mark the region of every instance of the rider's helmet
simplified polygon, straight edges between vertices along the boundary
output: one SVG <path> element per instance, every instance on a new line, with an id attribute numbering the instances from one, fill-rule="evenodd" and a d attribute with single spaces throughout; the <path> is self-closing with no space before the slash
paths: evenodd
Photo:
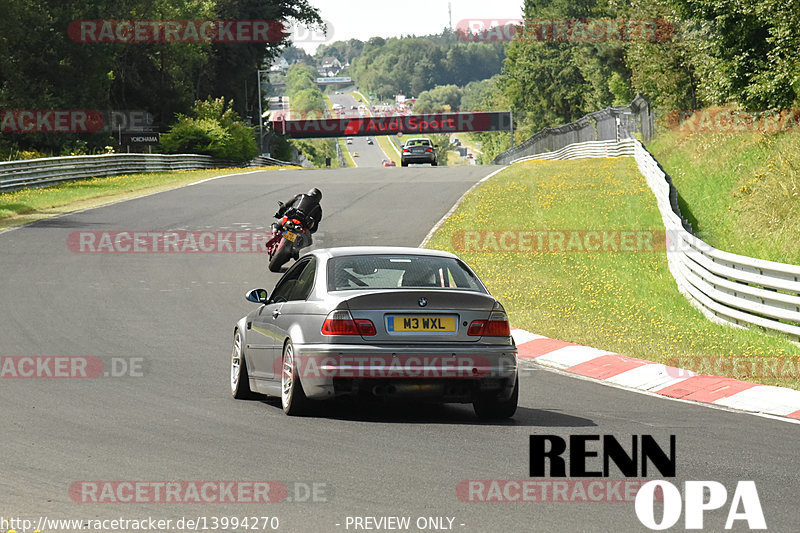
<path id="1" fill-rule="evenodd" d="M 322 197 L 322 192 L 317 188 L 313 188 L 308 191 L 307 195 L 313 198 L 318 202 L 321 201 Z"/>

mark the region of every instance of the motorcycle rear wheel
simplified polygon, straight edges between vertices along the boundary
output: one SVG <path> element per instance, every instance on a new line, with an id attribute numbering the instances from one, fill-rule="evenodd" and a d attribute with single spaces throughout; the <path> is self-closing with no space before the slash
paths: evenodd
<path id="1" fill-rule="evenodd" d="M 271 258 L 269 264 L 269 270 L 272 272 L 280 272 L 281 268 L 292 256 L 292 243 L 284 238 L 283 238 L 277 249 Z"/>

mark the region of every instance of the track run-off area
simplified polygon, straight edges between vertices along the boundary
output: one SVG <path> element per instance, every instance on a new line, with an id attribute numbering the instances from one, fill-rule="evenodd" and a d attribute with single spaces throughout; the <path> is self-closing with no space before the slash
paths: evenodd
<path id="1" fill-rule="evenodd" d="M 458 489 L 468 480 L 530 480 L 530 435 L 611 435 L 624 444 L 633 436 L 650 435 L 663 446 L 675 435 L 677 473 L 670 481 L 678 486 L 686 480 L 715 480 L 727 486 L 729 499 L 739 480 L 755 480 L 767 525 L 772 532 L 797 530 L 797 424 L 636 393 L 533 366 L 521 370 L 520 407 L 512 420 L 491 423 L 476 418 L 470 405 L 427 406 L 326 404 L 312 417 L 286 417 L 278 400 L 235 401 L 230 396 L 229 371 L 233 325 L 253 307 L 243 299 L 246 291 L 259 286 L 271 290 L 280 275 L 267 272 L 265 253 L 84 253 L 69 244 L 74 232 L 264 231 L 278 203 L 315 185 L 323 190 L 324 217 L 313 246 L 385 245 L 416 246 L 469 188 L 498 168 L 469 166 L 247 172 L 43 221 L 0 234 L 1 355 L 17 357 L 81 356 L 103 360 L 103 373 L 92 379 L 0 379 L 0 516 L 36 519 L 154 518 L 277 517 L 280 531 L 355 531 L 353 517 L 410 517 L 413 532 L 424 516 L 425 530 L 486 531 L 643 531 L 631 501 L 484 502 Z M 90 501 L 92 482 L 154 483 L 169 482 L 276 482 L 288 490 L 278 501 L 246 503 L 245 497 L 220 503 Z M 728 505 L 705 514 L 706 530 L 723 531 Z M 613 470 L 609 479 L 625 479 Z M 732 530 L 747 530 L 741 521 Z"/>

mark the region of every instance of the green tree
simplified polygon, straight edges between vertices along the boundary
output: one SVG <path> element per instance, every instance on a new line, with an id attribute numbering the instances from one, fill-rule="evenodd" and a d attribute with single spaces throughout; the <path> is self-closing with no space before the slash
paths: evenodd
<path id="1" fill-rule="evenodd" d="M 255 71 L 281 51 L 289 41 L 262 43 L 86 43 L 73 40 L 68 32 L 70 22 L 84 20 L 247 20 L 262 19 L 313 24 L 320 22 L 319 13 L 305 0 L 75 0 L 1 0 L 0 5 L 0 106 L 4 109 L 48 109 L 143 110 L 153 114 L 157 125 L 164 127 L 179 113 L 188 113 L 194 101 L 211 96 L 233 99 L 239 114 L 252 113 L 257 108 Z M 79 139 L 76 135 L 52 134 L 26 134 L 22 135 L 3 135 L 0 143 L 59 152 Z M 110 143 L 109 134 L 80 135 L 92 150 Z"/>
<path id="2" fill-rule="evenodd" d="M 443 111 L 447 105 L 451 111 L 458 111 L 459 109 L 463 93 L 461 89 L 455 85 L 445 85 L 443 86 L 437 86 L 430 90 L 420 93 L 414 105 L 413 112 Z"/>
<path id="3" fill-rule="evenodd" d="M 194 153 L 210 155 L 219 159 L 241 162 L 250 160 L 257 154 L 256 135 L 252 128 L 242 122 L 239 116 L 233 109 L 233 102 L 226 102 L 224 98 L 196 101 L 191 116 L 179 114 L 176 121 L 161 138 L 161 148 L 168 153 Z"/>

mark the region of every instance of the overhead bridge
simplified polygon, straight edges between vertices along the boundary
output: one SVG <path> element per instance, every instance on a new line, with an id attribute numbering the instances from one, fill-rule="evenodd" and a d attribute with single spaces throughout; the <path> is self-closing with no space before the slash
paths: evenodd
<path id="1" fill-rule="evenodd" d="M 323 138 L 327 137 L 393 135 L 400 133 L 407 135 L 442 134 L 464 132 L 512 131 L 512 112 L 458 112 L 456 113 L 439 113 L 364 117 L 286 120 L 281 115 L 271 122 L 275 131 L 296 138 Z"/>

